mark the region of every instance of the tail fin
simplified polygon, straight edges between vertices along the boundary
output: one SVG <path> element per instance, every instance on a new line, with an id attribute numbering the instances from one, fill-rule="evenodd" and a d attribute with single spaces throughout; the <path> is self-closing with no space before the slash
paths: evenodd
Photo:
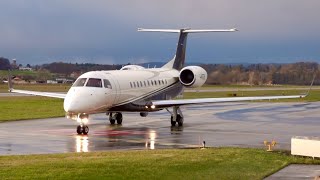
<path id="1" fill-rule="evenodd" d="M 229 29 L 223 30 L 225 29 L 218 30 L 220 29 L 214 30 L 200 30 L 182 29 L 178 30 L 174 29 L 145 29 L 139 28 L 138 31 L 145 32 L 161 32 L 178 33 L 180 34 L 177 46 L 176 53 L 173 59 L 163 66 L 162 68 L 170 68 L 180 70 L 183 68 L 185 62 L 185 58 L 187 39 L 188 33 L 194 33 L 213 32 L 233 32 L 238 30 L 236 29 Z"/>

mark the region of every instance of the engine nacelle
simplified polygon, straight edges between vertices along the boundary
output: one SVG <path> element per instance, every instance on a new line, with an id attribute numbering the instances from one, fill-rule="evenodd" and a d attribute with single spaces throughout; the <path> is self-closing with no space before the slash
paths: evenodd
<path id="1" fill-rule="evenodd" d="M 184 86 L 192 88 L 199 87 L 200 87 L 204 84 L 207 79 L 207 73 L 202 67 L 196 66 L 189 66 L 185 67 L 180 71 L 179 78 L 180 81 Z"/>
<path id="2" fill-rule="evenodd" d="M 139 70 L 146 69 L 144 67 L 136 65 L 127 65 L 123 67 L 119 70 Z"/>

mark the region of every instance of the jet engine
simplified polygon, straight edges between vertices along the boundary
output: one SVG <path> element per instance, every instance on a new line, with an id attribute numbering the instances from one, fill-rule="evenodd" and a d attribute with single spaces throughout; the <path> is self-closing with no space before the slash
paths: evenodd
<path id="1" fill-rule="evenodd" d="M 207 73 L 202 67 L 196 66 L 189 66 L 185 67 L 181 70 L 179 76 L 180 83 L 187 87 L 193 88 L 197 87 L 201 87 L 205 82 L 207 79 Z"/>

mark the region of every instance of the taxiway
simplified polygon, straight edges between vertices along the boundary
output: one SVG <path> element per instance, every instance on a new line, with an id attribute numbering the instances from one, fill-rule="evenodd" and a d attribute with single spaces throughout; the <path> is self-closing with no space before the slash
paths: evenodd
<path id="1" fill-rule="evenodd" d="M 149 113 L 148 117 L 140 117 L 138 113 L 124 113 L 124 118 L 123 125 L 110 125 L 105 114 L 91 115 L 89 125 L 90 131 L 88 136 L 80 136 L 76 134 L 77 122 L 64 118 L 57 118 L 19 121 L 0 123 L 0 155 L 17 154 L 31 154 L 54 153 L 99 151 L 106 150 L 145 149 L 170 148 L 192 148 L 201 146 L 202 142 L 205 141 L 207 146 L 215 146 L 253 147 L 264 148 L 263 140 L 276 140 L 276 149 L 290 149 L 290 140 L 292 136 L 320 136 L 319 128 L 320 124 L 320 103 L 272 103 L 263 102 L 259 103 L 227 103 L 223 104 L 182 107 L 185 118 L 185 122 L 184 127 L 171 127 L 169 120 L 170 114 L 165 110 L 153 113 Z"/>

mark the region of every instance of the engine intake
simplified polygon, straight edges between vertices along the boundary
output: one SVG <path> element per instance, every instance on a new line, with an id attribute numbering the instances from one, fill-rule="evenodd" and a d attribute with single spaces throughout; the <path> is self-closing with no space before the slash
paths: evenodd
<path id="1" fill-rule="evenodd" d="M 192 88 L 197 87 L 201 87 L 205 82 L 207 78 L 207 73 L 202 67 L 196 66 L 187 66 L 180 71 L 179 78 L 180 81 L 184 86 Z"/>

